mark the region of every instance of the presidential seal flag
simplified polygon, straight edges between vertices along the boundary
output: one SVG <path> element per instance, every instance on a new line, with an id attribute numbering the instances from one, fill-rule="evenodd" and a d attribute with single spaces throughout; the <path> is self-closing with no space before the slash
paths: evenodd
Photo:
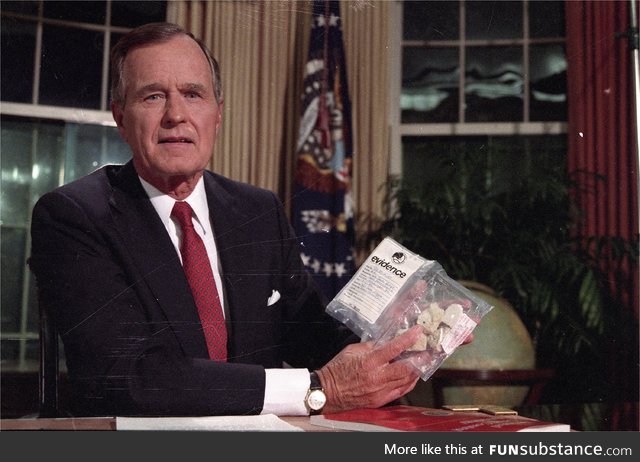
<path id="1" fill-rule="evenodd" d="M 314 1 L 308 57 L 304 74 L 304 87 L 302 97 L 302 113 L 296 151 L 297 162 L 295 175 L 292 219 L 294 228 L 302 243 L 302 260 L 327 298 L 332 299 L 354 274 L 354 235 L 351 187 L 352 145 L 351 110 L 346 74 L 345 59 L 339 7 L 339 1 Z"/>

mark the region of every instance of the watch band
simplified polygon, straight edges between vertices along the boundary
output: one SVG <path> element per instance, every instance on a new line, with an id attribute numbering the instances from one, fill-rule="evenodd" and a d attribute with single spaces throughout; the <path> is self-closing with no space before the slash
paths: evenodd
<path id="1" fill-rule="evenodd" d="M 315 372 L 310 372 L 310 386 L 305 399 L 305 404 L 311 416 L 312 415 L 319 414 L 326 403 L 326 397 L 321 382 L 317 373 Z"/>
<path id="2" fill-rule="evenodd" d="M 313 390 L 318 389 L 323 390 L 323 388 L 317 372 L 313 371 L 311 372 L 310 373 L 310 390 Z"/>

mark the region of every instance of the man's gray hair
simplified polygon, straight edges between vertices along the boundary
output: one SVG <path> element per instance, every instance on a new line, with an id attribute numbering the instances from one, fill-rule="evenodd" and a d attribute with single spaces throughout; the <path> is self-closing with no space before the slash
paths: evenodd
<path id="1" fill-rule="evenodd" d="M 211 68 L 213 79 L 213 84 L 216 101 L 220 104 L 222 100 L 222 91 L 219 64 L 205 44 L 191 33 L 176 24 L 159 22 L 161 23 L 149 23 L 134 29 L 118 40 L 111 51 L 111 101 L 124 106 L 125 101 L 125 85 L 123 72 L 124 62 L 129 51 L 142 46 L 158 43 L 164 43 L 177 36 L 182 35 L 189 37 L 195 41 L 203 52 Z"/>

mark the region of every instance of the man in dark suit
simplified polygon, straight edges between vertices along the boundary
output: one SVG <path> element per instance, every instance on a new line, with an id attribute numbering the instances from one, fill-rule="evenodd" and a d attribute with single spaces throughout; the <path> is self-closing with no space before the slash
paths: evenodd
<path id="1" fill-rule="evenodd" d="M 40 304 L 53 315 L 64 344 L 67 365 L 74 392 L 72 412 L 78 415 L 203 415 L 269 413 L 296 415 L 384 405 L 411 390 L 419 377 L 409 365 L 392 360 L 417 340 L 415 329 L 375 350 L 371 343 L 359 343 L 344 327 L 325 313 L 325 303 L 302 265 L 299 248 L 281 204 L 273 193 L 230 180 L 206 170 L 220 125 L 223 102 L 217 63 L 203 44 L 174 24 L 150 24 L 130 32 L 112 50 L 112 112 L 121 134 L 134 153 L 131 161 L 122 166 L 108 166 L 43 196 L 33 209 L 31 267 L 37 278 Z M 181 245 L 186 233 L 171 211 L 176 202 L 187 202 L 192 209 L 193 226 L 206 248 L 224 320 L 226 357 L 211 360 L 191 283 L 182 267 L 185 259 Z M 319 387 L 321 400 L 308 398 Z"/>

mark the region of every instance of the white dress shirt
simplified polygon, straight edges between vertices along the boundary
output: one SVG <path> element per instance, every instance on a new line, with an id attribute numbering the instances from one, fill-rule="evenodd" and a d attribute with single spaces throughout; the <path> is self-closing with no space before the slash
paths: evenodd
<path id="1" fill-rule="evenodd" d="M 282 369 L 265 369 L 266 378 L 264 402 L 262 414 L 291 415 L 304 415 L 309 414 L 303 401 L 310 386 L 309 373 L 308 369 L 284 368 Z M 198 235 L 202 238 L 208 254 L 222 306 L 225 306 L 225 301 L 219 260 L 205 191 L 202 177 L 198 182 L 194 190 L 185 200 L 193 208 L 194 218 L 194 227 Z M 149 197 L 151 202 L 163 223 L 173 243 L 177 253 L 181 258 L 180 249 L 181 229 L 178 223 L 170 216 L 175 200 L 146 181 L 139 177 L 143 187 Z"/>

